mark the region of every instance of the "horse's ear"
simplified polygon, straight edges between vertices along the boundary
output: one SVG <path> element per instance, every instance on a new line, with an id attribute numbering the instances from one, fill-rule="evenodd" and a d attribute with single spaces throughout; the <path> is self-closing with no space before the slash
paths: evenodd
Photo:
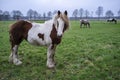
<path id="1" fill-rule="evenodd" d="M 58 15 L 60 15 L 60 13 L 62 12 L 58 11 Z"/>
<path id="2" fill-rule="evenodd" d="M 65 10 L 64 14 L 67 15 L 67 11 Z"/>

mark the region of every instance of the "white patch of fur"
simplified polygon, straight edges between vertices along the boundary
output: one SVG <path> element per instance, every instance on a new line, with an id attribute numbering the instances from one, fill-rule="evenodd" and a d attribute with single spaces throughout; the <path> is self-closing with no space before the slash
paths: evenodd
<path id="1" fill-rule="evenodd" d="M 52 23 L 54 22 L 50 21 L 46 21 L 46 22 L 42 24 L 38 23 L 32 23 L 32 28 L 29 30 L 28 35 L 28 39 L 27 37 L 28 42 L 34 45 L 44 45 L 42 46 L 47 45 L 48 45 L 52 42 L 50 36 L 50 35 L 52 28 Z M 42 34 L 44 34 L 44 41 L 41 37 L 40 39 L 38 35 L 39 33 Z"/>
<path id="2" fill-rule="evenodd" d="M 62 36 L 63 34 L 64 22 L 60 17 L 58 20 L 59 24 L 57 32 L 57 36 Z"/>

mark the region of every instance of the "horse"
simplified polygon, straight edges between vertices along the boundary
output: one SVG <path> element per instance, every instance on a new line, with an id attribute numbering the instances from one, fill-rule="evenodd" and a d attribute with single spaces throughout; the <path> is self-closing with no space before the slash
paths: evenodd
<path id="1" fill-rule="evenodd" d="M 87 20 L 80 20 L 80 28 L 82 28 L 82 25 L 83 23 L 86 28 L 89 27 L 90 29 L 90 22 Z"/>
<path id="2" fill-rule="evenodd" d="M 57 45 L 61 43 L 62 37 L 64 33 L 69 27 L 69 20 L 67 15 L 67 11 L 66 11 L 63 13 L 62 14 L 59 10 L 54 17 L 50 20 L 46 21 L 43 23 L 38 23 L 22 20 L 16 22 L 10 26 L 9 34 L 11 46 L 11 53 L 9 57 L 9 62 L 11 62 L 16 65 L 19 65 L 23 63 L 19 60 L 18 54 L 18 50 L 20 43 L 24 40 L 25 40 L 31 44 L 33 45 L 40 46 L 46 46 L 47 48 L 47 59 L 46 66 L 49 68 L 54 68 L 55 66 L 54 56 L 55 54 L 55 50 L 57 46 Z"/>
<path id="3" fill-rule="evenodd" d="M 111 18 L 106 21 L 108 22 L 115 22 L 113 23 L 117 24 L 117 20 L 115 18 Z"/>

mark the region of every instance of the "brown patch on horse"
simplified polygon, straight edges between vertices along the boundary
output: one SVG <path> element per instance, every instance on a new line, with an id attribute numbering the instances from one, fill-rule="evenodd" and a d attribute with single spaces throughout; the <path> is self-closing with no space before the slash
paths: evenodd
<path id="1" fill-rule="evenodd" d="M 44 39 L 44 34 L 39 33 L 38 35 L 40 39 L 41 37 L 43 41 Z"/>
<path id="2" fill-rule="evenodd" d="M 64 25 L 63 32 L 67 30 L 68 25 L 65 23 Z"/>
<path id="3" fill-rule="evenodd" d="M 53 23 L 52 29 L 50 35 L 51 40 L 52 38 L 52 44 L 59 44 L 61 41 L 61 37 L 58 37 L 57 35 L 57 31 L 54 24 Z"/>
<path id="4" fill-rule="evenodd" d="M 26 21 L 22 20 L 21 20 L 19 21 L 18 21 L 12 25 L 11 26 L 9 32 L 10 36 L 10 40 L 12 47 L 15 45 L 19 45 L 23 39 L 26 39 L 27 41 L 28 33 L 29 30 L 32 26 L 32 24 Z"/>

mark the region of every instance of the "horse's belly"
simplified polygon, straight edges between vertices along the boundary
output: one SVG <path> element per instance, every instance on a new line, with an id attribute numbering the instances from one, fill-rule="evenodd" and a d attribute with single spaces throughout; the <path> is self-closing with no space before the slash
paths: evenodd
<path id="1" fill-rule="evenodd" d="M 38 46 L 45 46 L 46 45 L 44 41 L 31 40 L 27 42 L 31 43 L 30 44 Z"/>
<path id="2" fill-rule="evenodd" d="M 46 46 L 50 44 L 51 42 L 51 40 L 49 39 L 45 40 L 47 39 L 43 40 L 39 38 L 29 37 L 28 38 L 28 42 L 33 45 L 40 46 Z"/>

